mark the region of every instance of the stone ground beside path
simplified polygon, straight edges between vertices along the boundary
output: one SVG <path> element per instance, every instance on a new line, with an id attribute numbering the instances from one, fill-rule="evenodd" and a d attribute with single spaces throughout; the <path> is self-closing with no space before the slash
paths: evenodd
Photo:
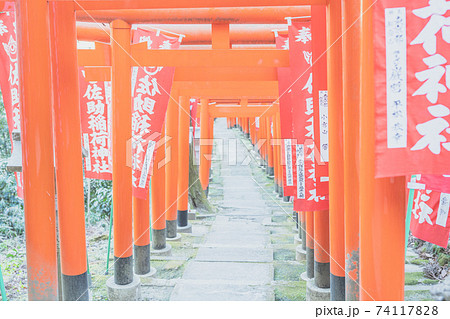
<path id="1" fill-rule="evenodd" d="M 259 158 L 252 148 L 250 141 L 237 129 L 228 130 L 224 119 L 217 119 L 214 131 L 215 143 L 209 194 L 210 201 L 217 209 L 217 215 L 198 215 L 197 219 L 189 222 L 193 225 L 193 234 L 182 234 L 182 242 L 170 242 L 173 249 L 172 256 L 152 256 L 152 266 L 158 270 L 154 277 L 141 279 L 142 300 L 306 300 L 306 283 L 298 278 L 306 269 L 305 262 L 296 262 L 295 257 L 295 249 L 293 228 L 295 224 L 292 218 L 292 203 L 285 203 L 275 193 L 273 180 L 269 178 L 259 166 Z M 432 299 L 428 291 L 432 282 L 423 277 L 421 266 L 413 264 L 417 257 L 412 250 L 408 250 L 406 270 L 406 300 L 424 300 Z M 107 300 L 104 283 L 111 275 L 104 276 L 104 255 L 98 260 L 90 255 L 91 272 L 93 273 L 93 300 Z M 237 153 L 237 163 L 248 162 L 248 165 L 229 165 L 229 154 Z M 229 139 L 238 138 L 235 148 L 229 149 Z"/>

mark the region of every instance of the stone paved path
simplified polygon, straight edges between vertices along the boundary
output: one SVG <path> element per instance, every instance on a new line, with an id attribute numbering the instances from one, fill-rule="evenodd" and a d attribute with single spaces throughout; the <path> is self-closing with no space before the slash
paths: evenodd
<path id="1" fill-rule="evenodd" d="M 181 280 L 176 285 L 170 300 L 274 300 L 274 293 L 271 284 L 274 276 L 273 259 L 273 250 L 269 248 L 270 240 L 270 233 L 263 225 L 264 218 L 272 216 L 270 212 L 256 182 L 252 179 L 252 172 L 249 166 L 240 165 L 249 153 L 243 143 L 239 139 L 235 145 L 233 139 L 237 138 L 234 132 L 226 129 L 226 122 L 218 119 L 215 128 L 215 140 L 224 141 L 217 144 L 215 150 L 220 160 L 220 171 L 215 173 L 222 178 L 223 196 L 222 206 L 204 242 L 200 245 L 196 257 L 188 263 Z M 222 142 L 224 150 L 219 149 Z M 214 192 L 211 186 L 210 191 Z"/>
<path id="2" fill-rule="evenodd" d="M 306 283 L 298 277 L 306 270 L 305 261 L 295 261 L 295 249 L 292 213 L 292 203 L 284 203 L 273 191 L 273 180 L 269 179 L 259 166 L 259 160 L 250 143 L 239 130 L 227 130 L 225 120 L 218 119 L 215 125 L 215 143 L 209 194 L 210 202 L 219 209 L 217 215 L 205 219 L 192 221 L 194 234 L 183 234 L 182 243 L 173 243 L 175 250 L 172 257 L 157 262 L 163 263 L 158 270 L 157 277 L 143 283 L 143 290 L 147 291 L 145 300 L 223 300 L 227 301 L 242 300 L 306 300 Z M 424 262 L 412 250 L 408 248 L 405 281 L 405 300 L 429 300 L 431 296 L 429 290 L 437 281 L 424 278 L 422 271 L 423 266 L 416 264 Z M 172 272 L 165 277 L 166 271 Z"/>

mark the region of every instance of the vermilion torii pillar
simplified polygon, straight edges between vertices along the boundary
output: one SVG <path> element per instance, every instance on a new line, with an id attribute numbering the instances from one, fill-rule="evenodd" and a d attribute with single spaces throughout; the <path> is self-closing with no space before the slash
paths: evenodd
<path id="1" fill-rule="evenodd" d="M 283 197 L 283 177 L 282 164 L 283 166 L 281 155 L 281 140 L 280 135 L 281 137 L 280 124 L 281 126 L 280 120 L 279 105 L 277 102 L 275 105 L 276 110 L 273 115 L 273 128 L 274 136 L 273 143 L 275 163 L 275 172 L 276 177 L 275 181 L 276 185 L 276 191 L 279 197 Z"/>
<path id="2" fill-rule="evenodd" d="M 207 99 L 200 99 L 200 132 L 201 136 L 200 143 L 200 161 L 199 178 L 203 189 L 208 196 L 209 174 L 209 163 L 208 163 L 211 159 L 209 152 L 209 146 L 211 142 L 209 139 L 210 135 L 209 131 L 210 127 L 208 109 L 208 104 L 209 104 Z"/>
<path id="3" fill-rule="evenodd" d="M 267 155 L 266 157 L 267 151 L 267 145 L 266 132 L 265 134 L 266 129 L 265 120 L 263 116 L 262 115 L 259 119 L 260 128 L 258 134 L 258 140 L 262 143 L 261 147 L 259 151 L 261 158 L 261 166 L 263 170 L 265 170 L 267 165 Z"/>
<path id="4" fill-rule="evenodd" d="M 272 130 L 272 122 L 271 117 L 267 116 L 263 116 L 263 120 L 265 124 L 265 137 L 267 141 L 266 144 L 266 154 L 267 162 L 266 173 L 271 177 L 275 176 L 274 175 L 274 159 L 272 142 L 272 138 L 271 134 Z"/>
<path id="5" fill-rule="evenodd" d="M 134 272 L 138 275 L 146 275 L 151 272 L 150 259 L 150 211 L 149 204 L 150 206 L 149 194 L 146 200 L 133 196 L 133 220 L 134 242 Z"/>
<path id="6" fill-rule="evenodd" d="M 306 234 L 306 264 L 307 268 L 306 271 L 306 275 L 308 279 L 313 279 L 315 274 L 314 269 L 314 248 L 315 244 L 314 219 L 314 212 L 312 211 L 305 212 Z"/>
<path id="7" fill-rule="evenodd" d="M 165 185 L 166 229 L 166 237 L 169 239 L 173 239 L 177 237 L 177 209 L 178 175 L 185 172 L 178 172 L 178 148 L 179 118 L 179 97 L 176 90 L 172 89 L 168 104 L 166 115 L 166 141 L 165 146 L 167 162 L 165 166 Z"/>
<path id="8" fill-rule="evenodd" d="M 151 217 L 152 239 L 152 247 L 155 252 L 167 250 L 166 237 L 166 218 L 165 213 L 166 209 L 165 204 L 165 160 L 166 158 L 164 141 L 165 141 L 165 125 L 164 123 L 160 140 L 157 144 L 156 142 L 152 176 L 151 181 L 151 196 L 152 194 L 151 203 Z"/>
<path id="9" fill-rule="evenodd" d="M 209 139 L 208 152 L 210 159 L 208 162 L 208 185 L 209 185 L 209 181 L 211 177 L 212 158 L 214 142 L 214 123 L 215 119 L 216 118 L 209 116 L 209 127 L 208 134 L 209 132 L 208 141 Z M 209 191 L 209 186 L 208 187 L 208 193 Z"/>
<path id="10" fill-rule="evenodd" d="M 56 245 L 55 182 L 53 152 L 51 80 L 51 72 L 48 15 L 48 5 L 46 0 L 16 0 L 18 51 L 20 55 L 19 63 L 22 141 L 22 161 L 23 165 L 25 225 L 27 268 L 28 296 L 29 300 L 57 300 L 58 295 Z"/>
<path id="11" fill-rule="evenodd" d="M 54 140 L 55 144 L 54 148 L 57 186 L 59 232 L 61 255 L 63 299 L 67 301 L 89 300 L 89 293 L 87 271 L 85 219 L 84 208 L 83 177 L 81 146 L 79 79 L 78 79 L 76 31 L 74 6 L 72 2 L 52 2 L 49 6 L 52 25 L 51 30 L 53 84 Z"/>
<path id="12" fill-rule="evenodd" d="M 360 300 L 393 301 L 399 301 L 404 299 L 404 281 L 405 249 L 404 245 L 405 231 L 405 177 L 381 178 L 375 178 L 375 106 L 373 18 L 373 0 L 357 1 L 364 13 L 362 17 L 361 60 L 361 71 L 362 79 L 360 86 L 362 99 L 360 105 L 361 149 L 360 168 L 360 229 L 361 233 L 360 244 L 361 249 L 360 260 Z"/>
<path id="13" fill-rule="evenodd" d="M 343 57 L 343 98 L 344 126 L 343 130 L 344 136 L 344 180 L 345 234 L 346 294 L 346 300 L 352 301 L 359 300 L 359 237 L 360 233 L 359 228 L 359 170 L 360 146 L 359 110 L 361 94 L 360 89 L 361 80 L 360 71 L 361 64 L 360 55 L 361 23 L 360 19 L 361 13 L 360 3 L 351 1 L 342 1 Z"/>
<path id="14" fill-rule="evenodd" d="M 244 134 L 246 138 L 249 138 L 250 137 L 249 122 L 249 118 L 245 117 L 243 118 L 244 124 Z"/>
<path id="15" fill-rule="evenodd" d="M 114 282 L 118 285 L 127 285 L 133 282 L 133 248 L 132 225 L 132 170 L 131 166 L 127 165 L 127 142 L 132 137 L 131 122 L 131 67 L 129 54 L 131 42 L 130 26 L 124 21 L 116 20 L 111 23 L 112 37 L 111 45 L 112 79 L 112 142 L 113 146 L 112 157 L 113 203 L 114 225 Z"/>
<path id="16" fill-rule="evenodd" d="M 190 117 L 190 104 L 189 97 L 185 96 L 181 96 L 179 100 L 179 110 L 178 117 L 179 115 L 178 126 L 178 189 L 177 194 L 178 198 L 177 207 L 177 217 L 179 229 L 183 231 L 189 227 L 188 222 L 188 201 L 189 179 L 189 151 Z"/>
<path id="17" fill-rule="evenodd" d="M 317 108 L 319 105 L 319 93 L 327 90 L 327 73 L 326 40 L 327 25 L 326 16 L 326 6 L 315 6 L 311 8 L 312 19 L 311 24 L 312 34 L 314 34 L 314 38 L 312 42 L 312 56 L 313 62 L 312 69 L 314 82 L 313 89 L 314 104 Z M 316 287 L 323 288 L 330 288 L 330 269 L 329 246 L 329 210 L 314 211 L 314 236 L 315 240 L 314 255 L 314 282 Z M 324 292 L 322 298 L 329 300 L 329 291 Z M 320 146 L 319 140 L 320 136 L 315 136 L 315 144 Z"/>
<path id="18" fill-rule="evenodd" d="M 328 88 L 329 118 L 329 131 L 334 133 L 329 135 L 329 203 L 330 247 L 330 299 L 333 301 L 341 301 L 345 300 L 345 257 L 344 224 L 344 173 L 343 144 L 343 120 L 342 79 L 342 45 L 341 34 L 342 36 L 341 4 L 340 0 L 330 1 L 327 8 L 327 26 L 328 30 L 327 34 L 328 60 L 327 65 L 328 73 L 327 84 Z"/>
<path id="19" fill-rule="evenodd" d="M 329 211 L 315 211 L 314 216 L 314 282 L 317 287 L 322 288 L 330 288 L 330 267 L 329 244 Z"/>
<path id="20" fill-rule="evenodd" d="M 250 120 L 250 136 L 252 144 L 255 145 L 256 143 L 256 130 L 255 117 L 252 117 L 248 120 Z M 230 127 L 233 127 L 232 120 L 231 118 L 230 121 Z"/>

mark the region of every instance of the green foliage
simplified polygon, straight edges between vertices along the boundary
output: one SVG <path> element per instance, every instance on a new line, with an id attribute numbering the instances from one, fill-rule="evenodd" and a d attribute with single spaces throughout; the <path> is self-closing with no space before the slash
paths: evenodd
<path id="1" fill-rule="evenodd" d="M 100 221 L 105 220 L 109 220 L 112 209 L 112 181 L 104 180 L 85 179 L 84 183 L 85 201 L 86 215 L 86 219 L 89 224 L 96 224 Z"/>
<path id="2" fill-rule="evenodd" d="M 17 187 L 14 173 L 6 172 L 6 165 L 11 153 L 11 144 L 7 122 L 6 115 L 0 93 L 0 237 L 8 238 L 24 234 L 24 226 L 23 201 L 17 197 Z M 85 204 L 86 210 L 86 220 L 91 224 L 96 224 L 100 221 L 109 220 L 110 213 L 112 209 L 112 181 L 92 180 L 84 179 Z M 89 186 L 90 182 L 90 196 L 88 196 Z M 90 198 L 90 203 L 87 202 Z"/>
<path id="3" fill-rule="evenodd" d="M 0 237 L 13 237 L 24 233 L 23 201 L 17 197 L 17 187 L 14 173 L 6 172 L 6 166 L 7 160 L 10 156 L 11 152 L 11 146 L 5 111 L 3 104 L 0 98 Z"/>
<path id="4" fill-rule="evenodd" d="M 448 253 L 442 252 L 444 253 L 439 253 L 437 260 L 438 264 L 442 267 L 444 266 L 448 266 L 450 263 L 450 255 L 446 254 Z"/>
<path id="5" fill-rule="evenodd" d="M 9 158 L 11 151 L 11 144 L 8 127 L 7 122 L 5 109 L 3 103 L 3 101 L 0 93 L 0 158 L 2 161 L 5 159 Z"/>

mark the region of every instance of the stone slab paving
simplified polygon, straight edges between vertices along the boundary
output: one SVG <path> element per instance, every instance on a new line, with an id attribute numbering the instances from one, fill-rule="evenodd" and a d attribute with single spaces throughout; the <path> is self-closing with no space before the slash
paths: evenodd
<path id="1" fill-rule="evenodd" d="M 195 258 L 188 263 L 181 279 L 176 285 L 171 296 L 171 300 L 214 300 L 222 301 L 245 300 L 251 301 L 262 300 L 274 300 L 274 292 L 271 283 L 274 277 L 273 256 L 273 251 L 270 247 L 270 233 L 264 228 L 263 221 L 265 216 L 270 216 L 271 211 L 267 209 L 265 200 L 256 181 L 252 179 L 252 169 L 248 166 L 228 165 L 234 161 L 228 157 L 234 155 L 225 153 L 220 164 L 216 166 L 219 171 L 213 173 L 222 180 L 223 199 L 220 210 L 212 226 L 203 243 L 199 245 L 199 249 Z M 235 132 L 226 129 L 226 121 L 216 120 L 214 138 L 222 139 L 226 151 L 229 141 L 235 138 Z M 237 141 L 236 146 L 237 164 L 249 154 L 243 142 Z"/>
<path id="2" fill-rule="evenodd" d="M 222 282 L 232 284 L 244 284 L 249 285 L 268 284 L 272 281 L 273 273 L 273 266 L 269 263 L 254 263 L 232 262 L 204 262 L 195 260 L 197 261 L 192 261 L 186 268 L 183 277 L 184 280 L 195 280 L 195 283 L 208 282 Z"/>
<path id="3" fill-rule="evenodd" d="M 274 294 L 272 289 L 269 289 L 265 286 L 258 285 L 254 286 L 237 284 L 220 284 L 214 282 L 210 284 L 200 283 L 186 283 L 177 285 L 173 291 L 170 300 L 177 301 L 265 301 L 274 299 Z"/>
<path id="4" fill-rule="evenodd" d="M 207 239 L 205 243 L 210 246 L 218 245 L 219 246 L 244 247 L 265 247 L 268 241 L 269 236 L 263 234 L 251 233 L 249 232 L 245 233 L 233 231 L 212 231 L 208 234 Z"/>
<path id="5" fill-rule="evenodd" d="M 249 247 L 200 247 L 197 254 L 196 260 L 201 261 L 216 261 L 239 262 L 273 262 L 273 253 L 272 249 L 265 249 Z"/>
<path id="6" fill-rule="evenodd" d="M 305 263 L 295 261 L 295 249 L 297 245 L 293 240 L 292 229 L 294 225 L 292 214 L 292 203 L 285 203 L 274 191 L 273 180 L 268 177 L 259 165 L 259 159 L 248 140 L 244 139 L 237 141 L 235 150 L 230 153 L 227 149 L 227 139 L 244 136 L 237 130 L 226 130 L 224 123 L 216 122 L 215 136 L 223 140 L 224 150 L 220 162 L 213 162 L 213 178 L 210 185 L 210 192 L 221 195 L 211 199 L 220 211 L 203 241 L 193 246 L 198 249 L 196 257 L 187 264 L 183 277 L 178 280 L 171 296 L 173 300 L 306 300 L 306 283 L 298 280 L 299 274 L 305 271 Z M 405 300 L 425 300 L 431 298 L 429 290 L 434 284 L 423 276 L 423 266 L 407 261 L 405 268 Z M 409 247 L 406 256 L 410 259 L 418 259 L 417 254 Z M 249 165 L 230 165 L 234 162 L 238 164 L 248 157 L 253 158 Z M 266 281 L 270 276 L 273 280 L 269 285 Z M 236 161 L 230 158 L 234 154 L 238 157 Z"/>
<path id="7" fill-rule="evenodd" d="M 229 139 L 243 136 L 238 130 L 226 130 L 225 121 L 216 120 L 214 137 L 222 140 L 224 147 L 220 161 L 212 162 L 212 180 L 210 184 L 210 199 L 219 210 L 210 228 L 204 227 L 201 241 L 191 245 L 196 251 L 196 255 L 186 263 L 182 276 L 177 278 L 169 300 L 228 301 L 284 300 L 306 300 L 306 283 L 298 279 L 299 275 L 306 270 L 305 261 L 295 261 L 295 244 L 293 238 L 293 230 L 292 203 L 283 202 L 274 191 L 273 179 L 268 178 L 264 171 L 259 165 L 259 159 L 251 149 L 251 144 L 247 139 L 237 141 L 235 151 L 230 153 L 228 148 Z M 423 278 L 423 266 L 407 263 L 404 268 L 409 282 L 405 287 L 405 300 L 424 300 L 432 298 L 428 291 L 434 285 Z M 230 163 L 240 163 L 249 156 L 253 158 L 250 165 L 231 165 Z M 406 257 L 415 258 L 419 256 L 409 248 Z M 236 161 L 232 160 L 233 152 L 238 157 Z"/>

